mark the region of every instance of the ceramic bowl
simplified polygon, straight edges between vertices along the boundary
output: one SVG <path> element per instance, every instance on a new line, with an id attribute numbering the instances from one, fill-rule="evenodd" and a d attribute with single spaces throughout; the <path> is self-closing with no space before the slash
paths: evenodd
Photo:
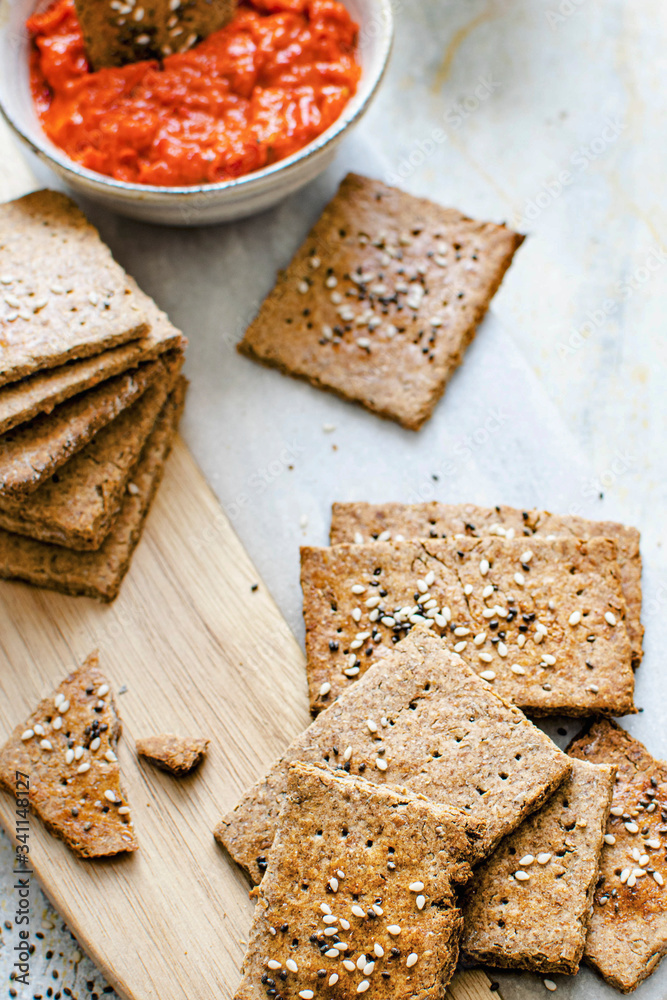
<path id="1" fill-rule="evenodd" d="M 24 23 L 36 8 L 35 0 L 0 0 L 0 107 L 9 125 L 25 144 L 73 190 L 121 214 L 159 224 L 189 226 L 217 223 L 247 216 L 267 209 L 312 180 L 329 165 L 340 142 L 366 111 L 381 81 L 391 49 L 393 22 L 390 0 L 344 0 L 346 7 L 360 26 L 358 56 L 362 70 L 358 89 L 337 121 L 302 150 L 270 166 L 231 181 L 187 187 L 155 187 L 118 181 L 79 166 L 45 136 L 37 118 L 30 93 L 28 59 L 30 40 Z"/>

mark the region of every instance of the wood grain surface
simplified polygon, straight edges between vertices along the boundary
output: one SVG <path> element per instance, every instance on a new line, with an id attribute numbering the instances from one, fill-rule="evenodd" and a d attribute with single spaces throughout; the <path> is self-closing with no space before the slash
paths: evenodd
<path id="1" fill-rule="evenodd" d="M 130 1000 L 226 1000 L 234 995 L 252 914 L 246 878 L 215 842 L 211 832 L 218 819 L 309 720 L 304 656 L 180 438 L 119 599 L 110 607 L 9 583 L 0 583 L 0 739 L 5 737 L 55 685 L 95 647 L 100 648 L 101 664 L 116 690 L 128 686 L 117 700 L 124 727 L 118 754 L 141 850 L 134 854 L 101 863 L 76 858 L 33 817 L 30 830 L 31 860 L 40 884 L 87 952 L 121 996 Z M 167 731 L 211 738 L 208 758 L 194 775 L 179 781 L 138 760 L 133 749 L 136 737 Z M 459 975 L 447 992 L 455 1000 L 491 1000 L 487 975 L 476 971 Z M 0 794 L 0 822 L 11 837 L 15 821 L 12 797 Z"/>

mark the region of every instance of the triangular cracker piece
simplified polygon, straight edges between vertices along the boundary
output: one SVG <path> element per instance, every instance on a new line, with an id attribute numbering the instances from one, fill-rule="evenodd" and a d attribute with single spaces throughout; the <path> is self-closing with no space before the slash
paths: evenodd
<path id="1" fill-rule="evenodd" d="M 593 910 L 583 959 L 611 985 L 624 993 L 631 992 L 654 971 L 667 951 L 667 762 L 654 758 L 641 743 L 612 721 L 598 720 L 567 749 L 574 757 L 594 763 L 609 763 L 617 766 L 618 771 L 600 866 L 600 877 L 594 895 Z"/>
<path id="2" fill-rule="evenodd" d="M 456 808 L 485 827 L 476 849 L 476 861 L 488 855 L 499 841 L 548 798 L 570 772 L 571 764 L 555 744 L 517 709 L 508 705 L 456 655 L 447 650 L 438 638 L 419 628 L 377 663 L 293 742 L 264 778 L 247 791 L 237 806 L 220 823 L 215 834 L 236 861 L 244 866 L 256 882 L 262 877 L 284 795 L 289 764 L 299 760 L 320 764 L 369 779 L 374 783 L 400 786 Z"/>
<path id="3" fill-rule="evenodd" d="M 611 800 L 616 767 L 597 765 L 575 760 L 572 774 L 542 808 L 531 816 L 511 835 L 504 839 L 497 850 L 475 873 L 462 902 L 465 923 L 461 949 L 466 961 L 478 964 L 548 973 L 576 974 L 582 958 Z"/>
<path id="4" fill-rule="evenodd" d="M 339 776 L 314 766 L 297 764 L 290 769 L 288 789 L 268 870 L 257 892 L 258 900 L 236 1000 L 255 1000 L 265 995 L 306 1000 L 324 996 L 353 1000 L 367 991 L 375 998 L 428 997 L 440 1000 L 456 966 L 461 919 L 453 889 L 470 877 L 469 846 L 457 811 L 397 790 L 374 786 L 362 779 Z"/>
<path id="5" fill-rule="evenodd" d="M 418 430 L 431 415 L 452 374 L 459 365 L 523 237 L 500 225 L 473 220 L 456 211 L 360 175 L 349 174 L 272 290 L 238 347 L 242 354 L 349 399 L 412 430 Z"/>
<path id="6" fill-rule="evenodd" d="M 64 841 L 76 854 L 88 858 L 103 857 L 138 849 L 130 817 L 130 810 L 120 783 L 120 771 L 115 749 L 122 728 L 109 683 L 99 668 L 97 653 L 92 653 L 80 668 L 69 675 L 52 694 L 43 700 L 25 722 L 16 728 L 8 741 L 0 751 L 0 785 L 15 795 L 17 771 L 28 777 L 30 807 L 43 821 L 50 832 Z"/>
<path id="7" fill-rule="evenodd" d="M 427 502 L 412 504 L 392 502 L 378 504 L 356 502 L 352 503 L 336 503 L 332 504 L 331 545 L 403 538 L 444 538 L 459 534 L 477 537 L 492 535 L 519 538 L 535 535 L 539 537 L 574 537 L 586 540 L 597 536 L 615 540 L 623 594 L 627 605 L 626 627 L 632 648 L 634 667 L 638 666 L 642 658 L 643 627 L 640 618 L 642 605 L 640 535 L 637 529 L 618 522 L 592 520 L 575 515 L 562 515 L 534 509 L 523 510 L 504 505 L 489 508 L 471 504 L 449 504 L 438 502 Z"/>

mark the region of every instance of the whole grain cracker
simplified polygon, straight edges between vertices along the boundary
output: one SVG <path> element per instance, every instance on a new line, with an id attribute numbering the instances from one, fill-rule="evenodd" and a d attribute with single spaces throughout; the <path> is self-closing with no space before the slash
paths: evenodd
<path id="1" fill-rule="evenodd" d="M 576 973 L 583 955 L 593 896 L 599 872 L 599 863 L 616 770 L 614 766 L 590 764 L 577 760 L 570 776 L 546 804 L 531 816 L 511 835 L 504 839 L 494 854 L 477 869 L 463 899 L 464 927 L 461 943 L 462 955 L 467 962 L 513 969 L 527 969 L 542 973 Z"/>
<path id="2" fill-rule="evenodd" d="M 485 827 L 473 853 L 475 861 L 487 856 L 500 841 L 546 800 L 569 774 L 568 760 L 555 744 L 517 709 L 507 704 L 456 655 L 447 650 L 438 638 L 419 627 L 369 669 L 361 680 L 318 716 L 218 825 L 216 835 L 237 862 L 245 867 L 254 881 L 260 881 L 275 832 L 278 815 L 286 794 L 287 771 L 293 762 L 301 760 L 365 777 L 375 783 L 404 786 L 439 803 L 448 804 Z"/>
<path id="3" fill-rule="evenodd" d="M 221 28 L 231 20 L 236 8 L 236 0 L 182 0 L 176 3 L 172 0 L 140 0 L 132 6 L 131 12 L 112 0 L 75 0 L 77 15 L 84 37 L 86 53 L 94 69 L 153 59 L 162 59 L 177 52 L 187 51 L 196 43 Z"/>
<path id="4" fill-rule="evenodd" d="M 274 988 L 284 997 L 308 999 L 325 994 L 344 1000 L 354 1000 L 367 989 L 378 998 L 412 997 L 441 999 L 456 966 L 461 920 L 454 889 L 469 877 L 468 844 L 458 812 L 398 790 L 377 787 L 359 778 L 341 777 L 325 769 L 297 763 L 290 768 L 287 793 L 267 871 L 256 893 L 258 899 L 236 1000 L 256 1000 Z"/>
<path id="5" fill-rule="evenodd" d="M 242 354 L 361 404 L 374 412 L 416 431 L 431 415 L 449 379 L 460 363 L 523 237 L 501 226 L 472 220 L 457 212 L 359 175 L 349 174 L 274 287 L 238 347 Z"/>
<path id="6" fill-rule="evenodd" d="M 0 496 L 18 499 L 33 492 L 91 440 L 98 432 L 131 406 L 164 371 L 159 362 L 155 361 L 108 380 L 95 388 L 62 404 L 51 413 L 40 417 L 0 437 Z"/>
<path id="7" fill-rule="evenodd" d="M 209 740 L 200 738 L 184 737 L 167 733 L 147 737 L 136 740 L 136 749 L 138 754 L 157 767 L 177 776 L 182 776 L 188 774 L 200 764 L 206 754 Z"/>
<path id="8" fill-rule="evenodd" d="M 38 372 L 20 381 L 0 387 L 0 433 L 4 433 L 44 413 L 49 413 L 62 402 L 144 362 L 152 360 L 166 351 L 174 349 L 184 350 L 187 342 L 181 333 L 150 297 L 140 290 L 130 277 L 129 284 L 146 313 L 150 328 L 148 334 L 141 339 L 106 350 L 89 358 L 70 361 L 55 368 Z"/>
<path id="9" fill-rule="evenodd" d="M 622 715 L 635 711 L 633 701 L 634 682 L 630 647 L 624 624 L 625 612 L 614 543 L 607 539 L 531 539 L 528 563 L 524 539 L 465 538 L 435 539 L 301 549 L 308 678 L 312 710 L 317 711 L 326 704 L 320 693 L 323 684 L 330 684 L 329 699 L 337 696 L 359 677 L 383 648 L 401 638 L 415 624 L 428 624 L 507 700 L 532 714 L 592 715 L 596 713 Z"/>
<path id="10" fill-rule="evenodd" d="M 44 368 L 52 368 L 74 358 L 88 357 L 119 344 L 145 336 L 148 331 L 147 314 L 124 270 L 114 260 L 109 249 L 73 201 L 59 192 L 43 190 L 0 205 L 0 385 L 13 382 Z"/>
<path id="11" fill-rule="evenodd" d="M 17 776 L 21 774 L 29 789 L 23 797 L 53 835 L 61 839 L 77 854 L 86 858 L 104 857 L 139 848 L 130 819 L 130 810 L 120 782 L 120 770 L 115 750 L 121 731 L 121 725 L 110 684 L 99 667 L 96 651 L 57 687 L 13 733 L 0 751 L 0 784 L 12 795 L 18 794 Z"/>
<path id="12" fill-rule="evenodd" d="M 583 959 L 599 972 L 606 981 L 624 993 L 631 992 L 654 971 L 667 952 L 667 763 L 654 758 L 642 744 L 611 720 L 597 720 L 567 748 L 572 757 L 594 763 L 608 763 L 617 767 L 617 776 L 601 859 L 600 878 L 594 894 L 594 905 Z"/>
<path id="13" fill-rule="evenodd" d="M 110 530 L 128 488 L 133 481 L 133 471 L 158 416 L 175 382 L 183 360 L 179 352 L 171 352 L 156 361 L 162 370 L 156 381 L 133 405 L 97 434 L 87 446 L 75 455 L 53 476 L 28 497 L 20 498 L 0 497 L 0 528 L 29 538 L 80 551 L 99 549 Z"/>
<path id="14" fill-rule="evenodd" d="M 146 517 L 162 476 L 184 403 L 186 380 L 181 377 L 166 402 L 147 440 L 140 459 L 132 473 L 134 490 L 125 493 L 119 511 L 100 548 L 94 551 L 74 551 L 0 530 L 0 578 L 18 580 L 74 596 L 88 596 L 108 603 L 115 599 L 129 567 L 133 552 L 140 539 Z"/>
<path id="15" fill-rule="evenodd" d="M 642 565 L 639 543 L 641 535 L 637 529 L 617 522 L 591 520 L 575 515 L 563 515 L 532 509 L 523 511 L 503 504 L 491 508 L 470 504 L 448 504 L 437 502 L 407 504 L 390 502 L 381 504 L 361 503 L 334 503 L 332 510 L 331 544 L 370 541 L 378 537 L 405 538 L 449 537 L 458 534 L 480 537 L 489 534 L 511 537 L 538 535 L 548 537 L 572 536 L 584 539 L 595 537 L 609 537 L 615 541 L 623 591 L 627 607 L 626 626 L 632 647 L 634 665 L 638 667 L 642 657 L 641 581 Z"/>

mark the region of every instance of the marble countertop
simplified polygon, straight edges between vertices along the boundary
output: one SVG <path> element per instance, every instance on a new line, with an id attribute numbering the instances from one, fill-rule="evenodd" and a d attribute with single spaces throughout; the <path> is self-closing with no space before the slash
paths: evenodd
<path id="1" fill-rule="evenodd" d="M 638 703 L 646 710 L 625 724 L 659 756 L 667 757 L 667 677 L 662 670 L 667 585 L 665 509 L 667 498 L 667 341 L 662 330 L 667 294 L 667 253 L 663 99 L 667 66 L 667 11 L 660 0 L 449 0 L 395 0 L 397 35 L 388 77 L 369 114 L 328 172 L 305 191 L 260 218 L 210 230 L 158 230 L 85 206 L 120 260 L 190 337 L 187 367 L 192 384 L 182 432 L 292 628 L 302 638 L 297 545 L 325 543 L 332 499 L 439 499 L 514 503 L 621 519 L 641 527 L 644 562 L 645 661 L 638 675 Z M 505 221 L 529 235 L 433 419 L 417 436 L 330 396 L 239 358 L 233 348 L 264 295 L 347 169 L 363 171 L 481 218 Z M 19 996 L 101 998 L 106 985 L 41 894 L 35 899 L 34 926 L 42 926 L 33 959 L 33 984 Z M 0 201 L 55 180 L 24 157 L 0 126 Z M 586 969 L 575 978 L 555 976 L 563 1000 L 607 1000 L 616 994 Z M 497 974 L 503 1000 L 529 1000 L 546 995 L 540 976 Z M 0 923 L 9 918 L 9 844 L 0 838 Z M 635 995 L 638 1000 L 663 1000 L 667 992 L 667 962 Z M 0 954 L 0 971 L 6 979 L 11 960 L 7 947 Z"/>

